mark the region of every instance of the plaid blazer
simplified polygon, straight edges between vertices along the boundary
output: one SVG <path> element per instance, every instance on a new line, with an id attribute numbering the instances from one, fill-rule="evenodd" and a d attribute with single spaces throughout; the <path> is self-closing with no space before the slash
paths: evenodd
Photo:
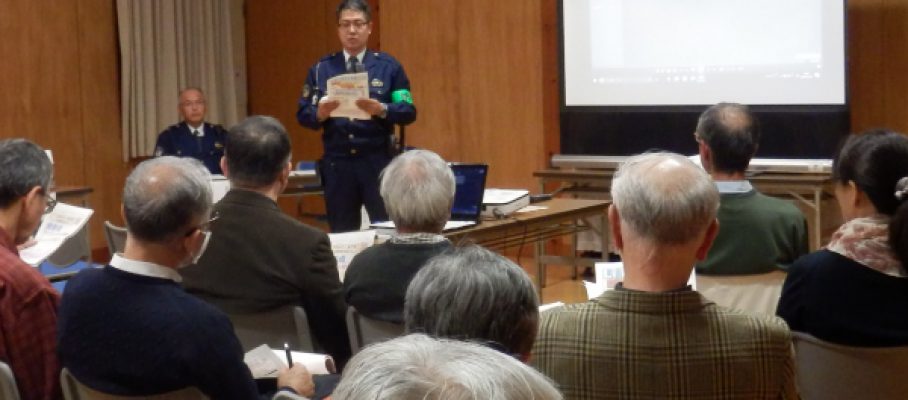
<path id="1" fill-rule="evenodd" d="M 570 305 L 543 313 L 531 363 L 558 384 L 566 399 L 797 399 L 790 334 L 785 322 L 774 316 L 753 315 L 720 307 L 693 291 L 650 293 L 618 289 L 610 291 L 586 303 Z"/>

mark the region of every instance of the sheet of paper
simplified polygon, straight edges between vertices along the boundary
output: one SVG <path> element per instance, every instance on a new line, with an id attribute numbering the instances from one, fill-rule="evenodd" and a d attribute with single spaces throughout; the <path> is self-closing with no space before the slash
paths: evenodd
<path id="1" fill-rule="evenodd" d="M 617 284 L 623 280 L 624 276 L 624 268 L 622 262 L 596 262 L 594 268 L 596 281 L 595 286 L 603 290 L 609 290 L 614 289 Z M 693 290 L 696 290 L 696 272 L 692 269 L 691 274 L 687 282 Z M 587 288 L 589 294 L 590 287 Z"/>
<path id="2" fill-rule="evenodd" d="M 73 236 L 83 228 L 93 213 L 93 210 L 64 203 L 58 203 L 52 212 L 44 216 L 41 224 L 34 238 L 35 244 L 20 251 L 20 259 L 31 265 L 36 266 L 53 254 L 65 241 Z"/>
<path id="3" fill-rule="evenodd" d="M 515 189 L 496 189 L 492 188 L 490 189 L 484 189 L 483 200 L 482 199 L 483 204 L 506 204 L 515 201 L 520 198 L 529 194 L 529 190 Z"/>
<path id="4" fill-rule="evenodd" d="M 227 193 L 230 189 L 230 182 L 224 177 L 220 175 L 214 175 L 210 181 L 210 184 L 212 192 L 212 203 L 216 203 L 220 201 Z"/>
<path id="5" fill-rule="evenodd" d="M 554 308 L 562 307 L 566 304 L 560 301 L 557 302 L 545 304 L 539 306 L 539 312 L 541 313 Z"/>
<path id="6" fill-rule="evenodd" d="M 282 361 L 281 357 L 275 354 L 269 346 L 263 344 L 251 350 L 244 355 L 244 362 L 249 368 L 254 378 L 260 378 L 277 377 L 280 368 L 286 365 L 286 361 Z"/>
<path id="7" fill-rule="evenodd" d="M 516 211 L 518 213 L 525 213 L 548 209 L 547 208 L 549 207 L 543 206 L 534 205 L 531 205 L 524 207 Z"/>
<path id="8" fill-rule="evenodd" d="M 328 80 L 327 85 L 328 98 L 331 100 L 338 100 L 341 104 L 329 115 L 332 117 L 344 117 L 352 119 L 358 119 L 367 120 L 372 118 L 368 113 L 356 106 L 355 102 L 359 99 L 369 98 L 368 73 L 364 73 L 346 74 L 339 75 Z"/>
<path id="9" fill-rule="evenodd" d="M 367 230 L 363 231 L 358 231 L 328 234 L 332 250 L 336 258 L 339 276 L 340 280 L 343 281 L 346 270 L 355 255 L 375 244 L 376 234 L 376 230 Z"/>
<path id="10" fill-rule="evenodd" d="M 603 285 L 586 281 L 583 282 L 583 283 L 587 293 L 588 299 L 592 299 L 598 297 L 608 289 Z"/>
<path id="11" fill-rule="evenodd" d="M 323 354 L 301 352 L 295 351 L 291 351 L 292 362 L 303 364 L 311 374 L 315 375 L 328 374 L 332 374 L 336 373 L 336 370 L 333 358 L 327 355 Z M 272 352 L 279 357 L 282 367 L 287 365 L 285 350 L 272 349 Z"/>

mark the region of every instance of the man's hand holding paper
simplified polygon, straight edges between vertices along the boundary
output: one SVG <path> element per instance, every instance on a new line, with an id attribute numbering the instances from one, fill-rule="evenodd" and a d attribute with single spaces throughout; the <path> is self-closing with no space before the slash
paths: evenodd
<path id="1" fill-rule="evenodd" d="M 327 88 L 329 101 L 338 101 L 339 105 L 329 115 L 334 118 L 343 117 L 353 119 L 371 119 L 372 115 L 365 110 L 357 106 L 357 100 L 365 99 L 369 99 L 368 73 L 356 73 L 340 75 L 332 78 L 327 81 Z"/>

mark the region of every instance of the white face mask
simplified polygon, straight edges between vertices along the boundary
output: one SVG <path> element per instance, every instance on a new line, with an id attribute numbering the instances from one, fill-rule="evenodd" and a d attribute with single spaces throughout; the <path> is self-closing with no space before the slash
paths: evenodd
<path id="1" fill-rule="evenodd" d="M 199 260 L 203 255 L 207 248 L 210 240 L 211 234 L 210 230 L 203 232 L 204 236 L 202 245 L 199 250 L 196 254 L 192 259 L 192 264 L 197 264 Z"/>

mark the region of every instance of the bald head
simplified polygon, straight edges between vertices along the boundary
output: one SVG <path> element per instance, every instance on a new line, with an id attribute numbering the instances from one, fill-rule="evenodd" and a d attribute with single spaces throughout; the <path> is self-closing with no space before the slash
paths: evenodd
<path id="1" fill-rule="evenodd" d="M 699 118 L 696 133 L 697 138 L 710 149 L 712 157 L 710 159 L 712 165 L 704 165 L 709 169 L 725 173 L 743 173 L 747 168 L 751 159 L 756 152 L 760 138 L 759 124 L 747 106 L 734 103 L 720 103 L 705 110 Z"/>
<path id="2" fill-rule="evenodd" d="M 613 181 L 611 191 L 614 206 L 617 210 L 623 226 L 627 226 L 638 237 L 656 244 L 684 244 L 699 238 L 715 219 L 719 203 L 719 197 L 716 187 L 706 172 L 685 157 L 672 153 L 647 153 L 630 158 L 618 170 Z"/>
<path id="3" fill-rule="evenodd" d="M 207 218 L 211 207 L 212 197 L 209 181 L 210 176 L 206 168 L 196 159 L 166 156 L 151 159 L 140 163 L 127 179 L 123 194 L 123 208 L 128 230 L 133 237 L 146 242 L 163 243 L 175 238 L 182 237 L 185 229 Z"/>

